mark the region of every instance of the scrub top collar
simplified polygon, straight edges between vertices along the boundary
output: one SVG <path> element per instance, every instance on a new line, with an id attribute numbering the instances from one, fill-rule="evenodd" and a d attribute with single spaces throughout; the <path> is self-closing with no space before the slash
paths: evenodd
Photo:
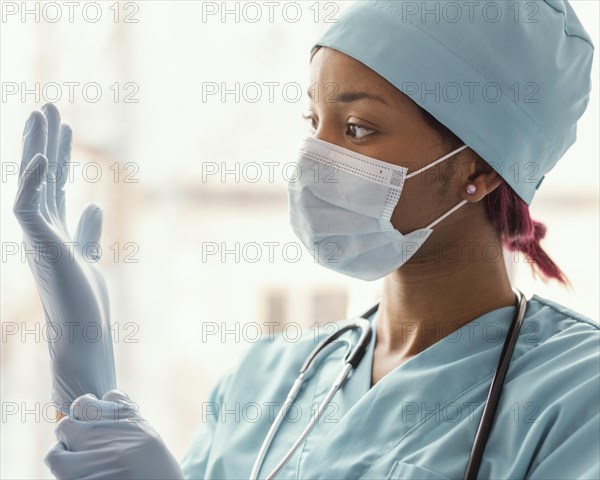
<path id="1" fill-rule="evenodd" d="M 469 358 L 479 354 L 484 350 L 498 350 L 498 355 L 502 347 L 515 312 L 515 306 L 506 306 L 486 313 L 466 323 L 454 331 L 452 325 L 443 328 L 444 337 L 417 354 L 403 362 L 378 381 L 376 385 L 371 388 L 371 379 L 374 351 L 377 339 L 377 323 L 379 316 L 379 311 L 374 312 L 368 319 L 372 328 L 372 336 L 364 357 L 347 382 L 343 390 L 355 397 L 357 401 L 372 389 L 376 389 L 383 382 L 393 382 L 406 371 L 413 375 L 425 374 L 430 375 L 433 367 L 437 365 L 441 367 L 453 362 L 465 362 L 465 375 L 469 372 Z M 496 368 L 496 360 L 485 367 L 491 374 Z M 354 339 L 358 338 L 357 334 Z"/>

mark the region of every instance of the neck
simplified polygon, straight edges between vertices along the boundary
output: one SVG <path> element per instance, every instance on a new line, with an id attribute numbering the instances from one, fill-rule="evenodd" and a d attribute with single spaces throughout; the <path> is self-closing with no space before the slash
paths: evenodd
<path id="1" fill-rule="evenodd" d="M 474 243 L 463 242 L 464 247 L 460 255 L 456 255 L 456 250 L 445 255 L 430 255 L 429 260 L 422 253 L 413 261 L 409 262 L 385 278 L 379 310 L 379 318 L 377 324 L 377 348 L 380 353 L 398 358 L 408 358 L 422 351 L 467 323 L 490 311 L 515 304 L 515 300 L 502 255 L 501 243 L 495 231 L 490 230 L 489 242 L 480 242 L 486 249 L 476 247 Z M 490 259 L 491 255 L 499 258 Z M 490 247 L 494 241 L 496 246 Z"/>

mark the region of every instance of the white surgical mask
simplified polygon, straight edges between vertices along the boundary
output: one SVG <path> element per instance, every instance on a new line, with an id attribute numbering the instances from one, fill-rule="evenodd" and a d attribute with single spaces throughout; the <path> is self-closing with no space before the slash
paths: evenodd
<path id="1" fill-rule="evenodd" d="M 468 147 L 464 145 L 417 171 L 407 174 L 408 168 L 381 161 L 315 138 L 309 137 L 303 141 L 297 163 L 297 175 L 287 183 L 290 222 L 294 232 L 321 265 L 347 275 L 366 280 L 376 280 L 401 267 L 424 243 L 432 231 L 432 227 L 466 203 L 462 201 L 427 226 L 406 234 L 401 233 L 392 226 L 390 219 L 393 211 L 399 200 L 405 180 L 419 174 Z"/>

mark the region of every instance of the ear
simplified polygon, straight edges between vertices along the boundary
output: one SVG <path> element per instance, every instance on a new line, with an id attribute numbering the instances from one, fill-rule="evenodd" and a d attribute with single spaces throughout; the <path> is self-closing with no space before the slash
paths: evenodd
<path id="1" fill-rule="evenodd" d="M 488 164 L 479 158 L 470 165 L 471 173 L 468 178 L 467 182 L 462 186 L 461 197 L 469 202 L 477 202 L 481 200 L 487 195 L 498 187 L 502 182 L 502 177 Z M 470 187 L 471 193 L 469 193 L 468 187 Z M 474 190 L 470 185 L 475 186 Z"/>

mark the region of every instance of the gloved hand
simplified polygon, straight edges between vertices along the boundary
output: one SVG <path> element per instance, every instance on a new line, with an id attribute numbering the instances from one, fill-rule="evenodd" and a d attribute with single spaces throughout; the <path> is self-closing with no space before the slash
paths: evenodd
<path id="1" fill-rule="evenodd" d="M 111 479 L 128 480 L 132 479 L 155 480 L 184 479 L 182 470 L 160 436 L 149 423 L 138 414 L 136 405 L 122 392 L 114 390 L 105 394 L 101 401 L 89 394 L 77 398 L 72 404 L 70 416 L 62 418 L 57 424 L 56 431 L 58 441 L 47 453 L 45 461 L 57 479 Z"/>
<path id="2" fill-rule="evenodd" d="M 109 299 L 105 281 L 96 263 L 99 258 L 98 246 L 102 225 L 102 210 L 92 203 L 82 213 L 73 240 L 68 231 L 65 216 L 65 185 L 69 170 L 72 132 L 69 126 L 60 123 L 60 114 L 54 105 L 47 104 L 42 107 L 42 112 L 34 111 L 26 122 L 23 137 L 23 150 L 18 189 L 13 211 L 23 230 L 28 262 L 34 277 L 44 310 L 53 379 L 52 398 L 62 413 L 68 415 L 70 403 L 82 394 L 92 393 L 99 397 L 116 386 L 112 338 L 110 327 Z"/>

